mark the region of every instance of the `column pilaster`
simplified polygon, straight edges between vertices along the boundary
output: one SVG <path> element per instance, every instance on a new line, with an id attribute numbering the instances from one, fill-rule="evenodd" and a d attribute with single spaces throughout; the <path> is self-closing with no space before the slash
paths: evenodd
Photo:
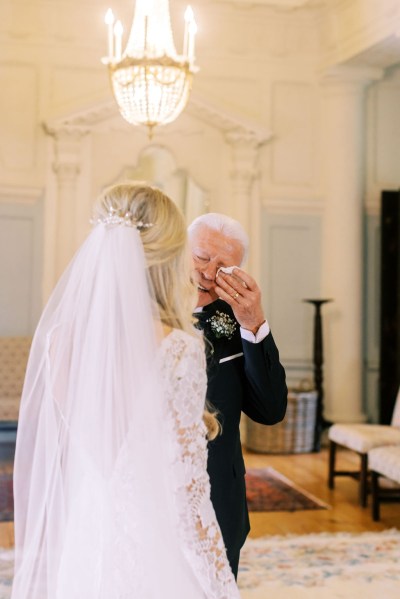
<path id="1" fill-rule="evenodd" d="M 231 180 L 231 206 L 230 215 L 240 222 L 250 237 L 250 254 L 248 263 L 246 267 L 259 282 L 260 276 L 260 263 L 261 259 L 260 252 L 261 203 L 258 186 L 254 185 L 259 175 L 258 166 L 258 159 L 261 146 L 269 139 L 252 132 L 231 131 L 226 133 L 226 139 L 231 148 L 232 167 L 230 172 Z"/>
<path id="2" fill-rule="evenodd" d="M 81 149 L 82 139 L 88 130 L 76 127 L 62 127 L 49 131 L 54 138 L 54 160 L 52 166 L 57 181 L 56 220 L 55 272 L 57 279 L 65 268 L 76 249 L 77 240 L 76 236 L 77 224 L 76 220 L 78 181 L 81 168 Z"/>
<path id="3" fill-rule="evenodd" d="M 232 207 L 231 216 L 241 222 L 246 231 L 250 233 L 251 223 L 251 199 L 253 183 L 258 174 L 257 167 L 258 154 L 260 143 L 255 135 L 247 135 L 233 131 L 226 134 L 226 138 L 231 148 L 232 154 L 231 184 L 232 198 Z"/>
<path id="4" fill-rule="evenodd" d="M 364 131 L 365 127 L 365 91 L 368 85 L 382 75 L 379 69 L 340 67 L 327 72 L 321 80 L 323 92 L 323 129 L 325 198 L 324 213 L 322 259 L 322 297 L 333 299 L 333 303 L 327 305 L 324 316 L 326 332 L 324 339 L 325 349 L 325 419 L 332 421 L 360 422 L 365 419 L 362 410 L 362 247 L 363 200 L 365 175 L 364 167 L 365 147 Z"/>

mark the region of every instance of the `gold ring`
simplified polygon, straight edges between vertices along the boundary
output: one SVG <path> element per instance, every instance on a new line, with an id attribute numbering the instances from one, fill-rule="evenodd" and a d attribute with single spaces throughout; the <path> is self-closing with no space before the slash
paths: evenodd
<path id="1" fill-rule="evenodd" d="M 237 292 L 231 296 L 235 299 L 237 299 L 238 296 L 239 298 L 239 293 Z"/>

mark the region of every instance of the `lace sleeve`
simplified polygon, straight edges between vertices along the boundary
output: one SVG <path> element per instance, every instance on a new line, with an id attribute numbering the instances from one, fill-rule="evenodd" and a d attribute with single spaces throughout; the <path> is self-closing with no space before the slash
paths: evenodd
<path id="1" fill-rule="evenodd" d="M 204 350 L 197 339 L 179 337 L 169 355 L 173 372 L 169 372 L 171 391 L 169 398 L 169 405 L 176 442 L 175 447 L 174 470 L 177 487 L 175 494 L 179 520 L 179 529 L 183 543 L 185 555 L 200 583 L 207 599 L 233 599 L 241 597 L 228 562 L 220 530 L 210 498 L 210 484 L 206 468 L 207 464 L 207 452 L 206 429 L 202 419 L 207 382 L 206 378 Z"/>

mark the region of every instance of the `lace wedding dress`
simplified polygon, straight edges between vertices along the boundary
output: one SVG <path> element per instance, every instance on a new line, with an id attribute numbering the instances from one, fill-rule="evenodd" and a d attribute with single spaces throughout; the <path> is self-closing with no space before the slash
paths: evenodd
<path id="1" fill-rule="evenodd" d="M 188 564 L 198 583 L 198 591 L 189 597 L 228 599 L 239 597 L 239 593 L 227 559 L 221 534 L 210 498 L 210 484 L 206 468 L 207 464 L 207 453 L 206 430 L 202 418 L 207 380 L 206 382 L 204 349 L 197 340 L 180 331 L 175 330 L 164 340 L 161 351 L 167 403 L 167 417 L 172 433 L 171 458 L 179 485 L 175 490 L 178 522 L 177 526 L 178 538 Z"/>
<path id="2" fill-rule="evenodd" d="M 108 521 L 99 523 L 102 514 L 94 512 L 95 498 L 91 499 L 91 517 L 95 519 L 88 537 L 88 522 L 83 523 L 79 537 L 66 542 L 58 586 L 57 599 L 99 598 L 112 599 L 239 599 L 239 593 L 227 559 L 220 531 L 210 499 L 210 484 L 206 469 L 207 457 L 206 429 L 202 419 L 206 386 L 204 350 L 199 340 L 182 331 L 174 330 L 162 341 L 158 356 L 165 399 L 164 421 L 167 443 L 162 449 L 168 470 L 168 491 L 162 499 L 164 511 L 156 513 L 143 485 L 143 478 L 137 473 L 138 465 L 137 445 L 134 438 L 128 436 L 126 444 L 119 456 L 110 487 L 113 510 L 106 517 Z M 102 561 L 90 565 L 89 571 L 100 573 L 95 578 L 86 576 L 82 570 L 88 568 L 87 559 L 83 560 L 77 547 L 86 547 L 89 555 L 91 546 L 101 545 L 104 533 L 108 536 L 108 559 L 102 566 L 109 569 L 109 576 L 101 577 Z M 77 588 L 71 588 L 71 571 L 77 575 Z M 94 586 L 94 579 L 99 581 L 98 590 Z M 139 458 L 146 463 L 146 454 Z M 149 471 L 148 477 L 156 475 Z M 97 526 L 98 534 L 93 532 Z"/>

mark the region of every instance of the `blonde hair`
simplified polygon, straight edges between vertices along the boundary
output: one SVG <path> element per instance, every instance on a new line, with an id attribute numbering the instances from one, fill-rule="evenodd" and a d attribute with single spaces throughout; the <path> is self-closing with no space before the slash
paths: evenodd
<path id="1" fill-rule="evenodd" d="M 100 196 L 94 210 L 94 218 L 105 217 L 112 211 L 115 215 L 123 217 L 129 212 L 136 221 L 142 222 L 144 226 L 140 228 L 140 233 L 149 274 L 162 323 L 166 326 L 183 330 L 190 334 L 195 335 L 192 315 L 197 299 L 196 289 L 191 280 L 191 256 L 189 251 L 186 224 L 183 214 L 174 202 L 160 190 L 143 183 L 127 182 L 114 185 L 104 190 Z M 204 413 L 204 421 L 208 430 L 208 439 L 214 439 L 221 429 L 215 414 L 207 408 Z"/>
<path id="2" fill-rule="evenodd" d="M 111 211 L 120 217 L 130 213 L 134 219 L 143 223 L 144 227 L 140 229 L 140 233 L 150 278 L 162 323 L 169 327 L 181 329 L 193 335 L 192 313 L 196 303 L 196 291 L 190 277 L 191 268 L 185 221 L 182 213 L 173 201 L 160 190 L 143 183 L 120 183 L 105 189 L 101 195 L 95 208 L 95 217 L 107 216 Z"/>
<path id="3" fill-rule="evenodd" d="M 207 429 L 207 438 L 209 441 L 213 440 L 222 433 L 222 426 L 218 418 L 218 413 L 212 406 L 208 400 L 205 404 L 205 409 L 203 413 L 203 420 Z"/>

